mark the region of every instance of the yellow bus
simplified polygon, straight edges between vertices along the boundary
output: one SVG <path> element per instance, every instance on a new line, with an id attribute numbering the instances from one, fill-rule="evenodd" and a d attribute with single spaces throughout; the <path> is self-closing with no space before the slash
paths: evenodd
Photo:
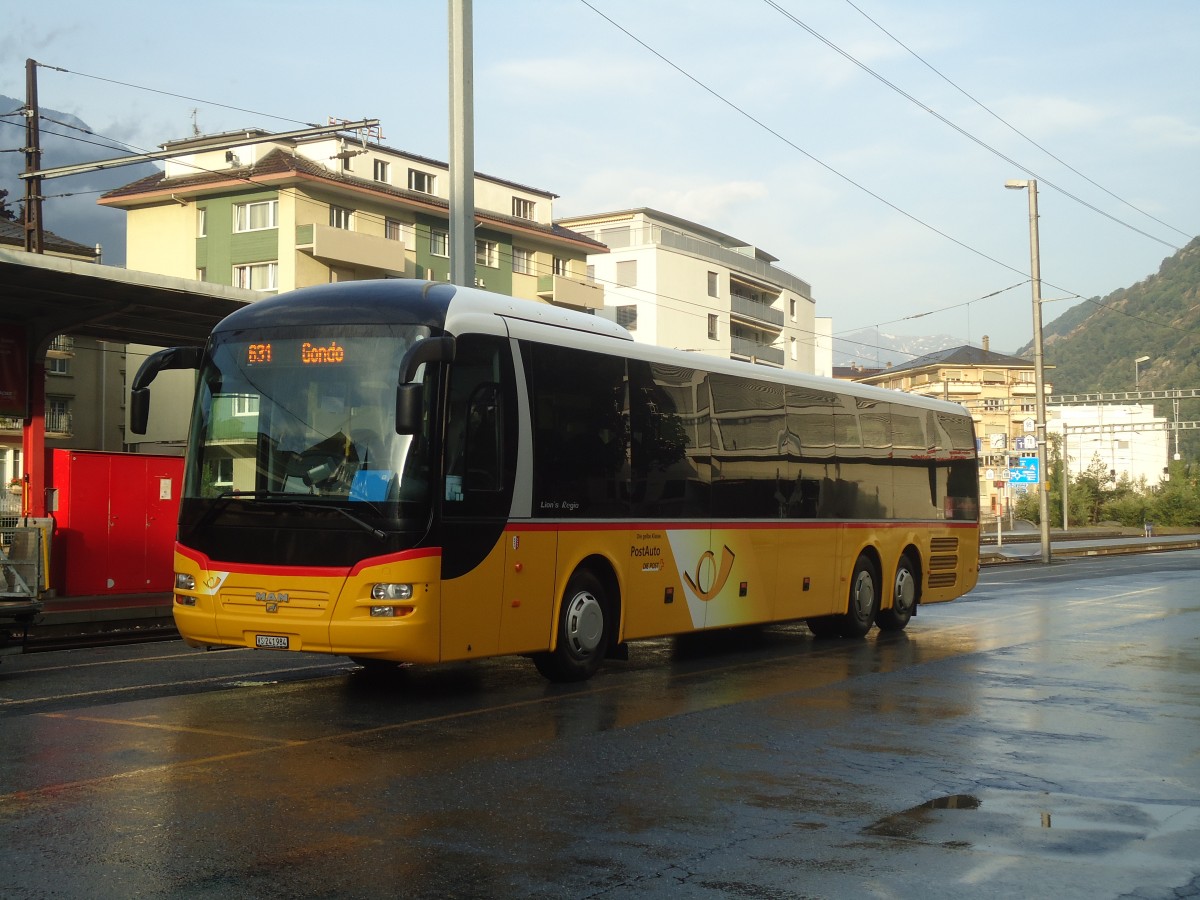
<path id="1" fill-rule="evenodd" d="M 176 550 L 174 618 L 181 635 L 191 646 L 233 646 L 347 655 L 367 666 L 471 659 L 504 654 L 527 654 L 550 680 L 582 680 L 636 639 L 758 623 L 803 619 L 817 636 L 862 637 L 872 628 L 902 630 L 921 604 L 952 600 L 974 587 L 978 574 L 977 447 L 970 415 L 956 404 L 634 342 L 628 332 L 604 318 L 447 284 L 395 279 L 310 287 L 247 305 L 218 324 L 205 347 L 165 349 L 147 359 L 132 384 L 132 428 L 145 432 L 150 382 L 163 369 L 198 368 Z"/>

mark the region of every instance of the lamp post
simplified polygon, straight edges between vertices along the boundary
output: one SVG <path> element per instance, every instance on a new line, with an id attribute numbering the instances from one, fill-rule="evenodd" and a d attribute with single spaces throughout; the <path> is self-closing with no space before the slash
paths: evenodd
<path id="1" fill-rule="evenodd" d="M 1140 364 L 1150 360 L 1152 358 L 1148 355 L 1144 355 L 1134 359 L 1135 371 L 1135 391 L 1140 391 Z"/>
<path id="2" fill-rule="evenodd" d="M 1036 403 L 1036 432 L 1037 456 L 1039 463 L 1039 521 L 1042 564 L 1050 564 L 1051 558 L 1047 481 L 1046 412 L 1044 385 L 1044 367 L 1042 330 L 1041 297 L 1037 197 L 1037 180 L 1007 180 L 1004 187 L 1011 189 L 1026 189 L 1029 197 L 1029 208 L 1034 356 Z"/>

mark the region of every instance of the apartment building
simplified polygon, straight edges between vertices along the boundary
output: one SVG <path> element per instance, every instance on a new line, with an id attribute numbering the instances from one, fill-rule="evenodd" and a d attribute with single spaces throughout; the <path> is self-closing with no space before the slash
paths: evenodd
<path id="1" fill-rule="evenodd" d="M 161 148 L 179 153 L 166 160 L 162 172 L 106 193 L 98 203 L 127 211 L 127 262 L 128 268 L 271 292 L 336 281 L 396 277 L 449 280 L 449 165 L 385 146 L 368 134 L 279 139 L 260 129 L 167 141 Z M 476 285 L 503 294 L 587 310 L 602 308 L 605 292 L 585 279 L 587 254 L 604 252 L 602 244 L 553 223 L 553 193 L 478 174 L 474 178 Z"/>
<path id="2" fill-rule="evenodd" d="M 983 347 L 961 346 L 931 353 L 898 366 L 864 373 L 854 381 L 935 397 L 962 404 L 972 413 L 979 447 L 980 477 L 980 509 L 984 517 L 1002 515 L 1013 497 L 1011 492 L 1032 486 L 1006 487 L 1005 481 L 1006 470 L 1017 464 L 1021 456 L 1036 456 L 1036 442 L 1031 425 L 1036 415 L 1036 381 L 1033 361 L 990 351 L 988 337 L 983 337 Z M 1049 383 L 1043 386 L 1047 395 L 1052 391 Z"/>
<path id="3" fill-rule="evenodd" d="M 558 219 L 558 224 L 607 246 L 608 253 L 588 255 L 588 275 L 606 291 L 605 315 L 628 329 L 638 341 L 742 360 L 778 368 L 829 375 L 832 368 L 832 320 L 817 318 L 810 284 L 776 266 L 777 258 L 757 247 L 716 230 L 648 207 Z"/>

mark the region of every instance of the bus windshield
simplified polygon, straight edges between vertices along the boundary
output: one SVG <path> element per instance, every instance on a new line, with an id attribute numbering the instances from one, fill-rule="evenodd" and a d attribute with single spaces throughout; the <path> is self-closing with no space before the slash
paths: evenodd
<path id="1" fill-rule="evenodd" d="M 183 501 L 221 500 L 220 507 L 260 503 L 271 505 L 276 526 L 286 526 L 288 506 L 298 511 L 338 506 L 344 527 L 353 528 L 356 519 L 385 530 L 412 529 L 427 519 L 430 497 L 427 422 L 417 435 L 395 433 L 395 398 L 400 362 L 407 348 L 430 333 L 426 327 L 406 325 L 294 326 L 217 335 L 200 376 L 190 435 Z"/>

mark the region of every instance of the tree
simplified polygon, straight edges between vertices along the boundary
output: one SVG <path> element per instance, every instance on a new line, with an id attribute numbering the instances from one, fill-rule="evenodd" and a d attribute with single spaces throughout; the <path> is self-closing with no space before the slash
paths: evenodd
<path id="1" fill-rule="evenodd" d="M 22 218 L 22 211 L 20 207 L 14 210 L 9 206 L 8 193 L 7 189 L 0 188 L 0 220 L 16 221 Z"/>

